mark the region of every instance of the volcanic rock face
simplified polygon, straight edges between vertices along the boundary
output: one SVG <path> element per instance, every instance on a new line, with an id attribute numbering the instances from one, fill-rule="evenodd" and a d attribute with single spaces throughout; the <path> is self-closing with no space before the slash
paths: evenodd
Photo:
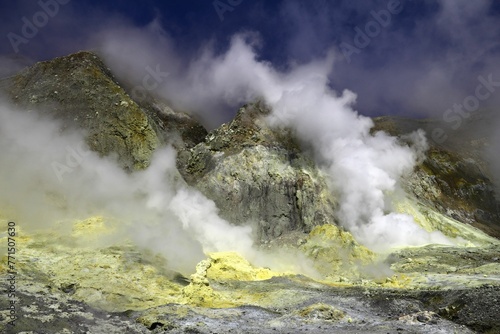
<path id="1" fill-rule="evenodd" d="M 118 153 L 119 161 L 125 168 L 134 170 L 148 167 L 153 152 L 159 143 L 158 137 L 153 130 L 149 120 L 138 106 L 114 80 L 112 75 L 95 55 L 85 52 L 81 52 L 70 56 L 36 64 L 14 77 L 10 90 L 15 102 L 26 108 L 36 108 L 45 112 L 56 118 L 63 119 L 66 125 L 80 127 L 88 130 L 87 144 L 94 150 L 104 155 L 112 153 Z"/>
<path id="2" fill-rule="evenodd" d="M 220 210 L 221 216 L 235 224 L 253 224 L 260 240 L 266 240 L 278 237 L 287 232 L 296 230 L 308 232 L 315 225 L 334 223 L 335 198 L 328 190 L 324 176 L 309 157 L 301 150 L 298 142 L 287 129 L 272 129 L 266 124 L 265 117 L 271 111 L 262 103 L 258 102 L 244 106 L 240 109 L 234 120 L 209 133 L 204 142 L 197 145 L 191 151 L 180 156 L 181 172 L 189 184 L 194 186 L 215 202 Z"/>
<path id="3" fill-rule="evenodd" d="M 189 115 L 172 110 L 165 102 L 152 97 L 135 102 L 117 82 L 99 58 L 91 52 L 80 52 L 76 54 L 36 64 L 10 79 L 6 87 L 13 101 L 24 108 L 41 110 L 45 114 L 63 121 L 63 126 L 69 129 L 82 128 L 87 131 L 87 142 L 90 148 L 102 155 L 116 154 L 121 165 L 128 170 L 144 169 L 148 166 L 156 148 L 169 142 L 178 150 L 178 168 L 185 180 L 215 202 L 222 217 L 235 224 L 253 226 L 258 240 L 269 240 L 291 231 L 309 232 L 314 226 L 335 222 L 336 199 L 327 188 L 325 177 L 289 130 L 270 128 L 266 123 L 266 117 L 271 111 L 262 103 L 252 103 L 241 108 L 234 119 L 208 134 L 204 128 Z M 431 210 L 450 218 L 479 228 L 492 236 L 500 237 L 500 208 L 494 196 L 493 187 L 480 157 L 475 152 L 483 139 L 472 138 L 463 133 L 459 133 L 441 145 L 432 142 L 426 159 L 403 184 L 414 203 L 418 204 L 420 212 Z M 400 135 L 421 128 L 432 134 L 433 122 L 398 119 L 383 117 L 375 120 L 375 130 L 384 130 L 393 135 Z M 457 233 L 446 233 L 453 238 Z"/>
<path id="4" fill-rule="evenodd" d="M 120 85 L 99 58 L 91 52 L 80 52 L 73 55 L 39 63 L 23 71 L 11 79 L 8 91 L 15 103 L 27 109 L 36 109 L 49 116 L 63 121 L 63 127 L 71 129 L 86 129 L 88 147 L 102 155 L 117 154 L 119 163 L 127 170 L 136 170 L 148 167 L 156 147 L 166 143 L 172 144 L 178 150 L 178 167 L 187 182 L 200 190 L 217 204 L 222 217 L 235 224 L 253 224 L 257 238 L 265 240 L 276 237 L 290 231 L 310 231 L 313 226 L 334 222 L 335 199 L 328 190 L 324 177 L 310 157 L 303 153 L 298 142 L 289 131 L 282 129 L 271 129 L 266 125 L 265 116 L 271 111 L 260 103 L 250 104 L 242 108 L 232 122 L 223 125 L 208 135 L 205 129 L 189 115 L 172 110 L 166 103 L 153 97 L 135 102 Z"/>
<path id="5" fill-rule="evenodd" d="M 37 64 L 23 71 L 11 79 L 7 89 L 14 102 L 24 108 L 40 110 L 45 114 L 63 121 L 64 126 L 71 129 L 80 128 L 87 130 L 87 143 L 91 149 L 103 155 L 117 154 L 120 165 L 129 170 L 139 170 L 149 166 L 152 154 L 159 145 L 167 141 L 182 149 L 184 138 L 192 145 L 205 133 L 204 129 L 188 115 L 171 111 L 167 106 L 155 101 L 139 106 L 116 81 L 111 73 L 95 54 L 88 52 L 80 52 L 72 55 Z M 185 135 L 191 131 L 194 135 Z M 167 137 L 165 129 L 169 130 Z"/>
<path id="6" fill-rule="evenodd" d="M 175 111 L 166 103 L 151 96 L 146 100 L 137 101 L 138 104 L 150 119 L 151 124 L 162 143 L 172 144 L 178 152 L 190 149 L 204 140 L 207 133 L 206 129 L 196 120 L 186 113 Z"/>
<path id="7" fill-rule="evenodd" d="M 491 121 L 489 113 L 481 113 L 468 120 L 466 124 L 456 131 L 450 131 L 447 140 L 441 143 L 430 140 L 430 148 L 426 154 L 426 158 L 415 170 L 413 174 L 403 180 L 404 186 L 408 193 L 412 196 L 424 207 L 435 210 L 443 215 L 461 222 L 478 228 L 490 235 L 499 238 L 500 234 L 500 205 L 496 198 L 493 184 L 487 163 L 483 154 L 491 138 L 487 138 L 484 130 Z M 435 121 L 429 120 L 416 120 L 386 117 L 375 118 L 375 130 L 382 130 L 396 136 L 421 128 L 429 134 L 442 125 Z"/>

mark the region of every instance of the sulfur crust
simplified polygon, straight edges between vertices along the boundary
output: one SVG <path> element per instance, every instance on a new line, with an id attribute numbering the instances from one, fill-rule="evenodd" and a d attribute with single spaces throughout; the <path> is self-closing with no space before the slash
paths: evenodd
<path id="1" fill-rule="evenodd" d="M 121 312 L 128 310 L 143 310 L 172 303 L 212 308 L 226 308 L 247 305 L 270 307 L 277 305 L 299 305 L 305 297 L 285 289 L 268 287 L 258 291 L 236 282 L 260 282 L 279 277 L 298 282 L 298 277 L 291 271 L 282 272 L 256 266 L 236 252 L 221 252 L 207 254 L 207 258 L 199 263 L 194 274 L 190 276 L 188 285 L 184 286 L 173 279 L 166 269 L 165 260 L 161 257 L 139 251 L 136 247 L 125 242 L 111 245 L 105 241 L 116 233 L 116 221 L 102 216 L 93 216 L 86 219 L 74 221 L 69 235 L 62 235 L 63 229 L 28 235 L 18 223 L 16 241 L 16 253 L 19 288 L 32 286 L 30 282 L 36 282 L 49 287 L 53 293 L 64 293 L 91 306 L 108 311 Z M 394 265 L 395 272 L 379 278 L 367 278 L 363 273 L 363 267 L 372 265 L 377 259 L 377 255 L 357 242 L 350 233 L 330 224 L 316 226 L 297 249 L 312 260 L 316 269 L 323 277 L 315 281 L 328 286 L 360 286 L 400 289 L 426 287 L 432 279 L 439 279 L 441 272 L 457 271 L 456 276 L 451 276 L 459 285 L 464 280 L 463 275 L 481 275 L 483 282 L 488 276 L 500 274 L 499 265 L 495 263 L 475 266 L 469 270 L 457 260 L 454 264 L 453 252 L 460 254 L 473 251 L 450 248 L 450 264 L 439 263 L 433 260 L 445 249 L 437 247 L 411 248 L 402 249 L 412 255 L 404 257 Z M 427 279 L 421 272 L 431 264 L 437 273 Z M 463 239 L 475 237 L 474 241 L 482 240 L 478 234 L 470 234 L 469 229 L 464 229 Z M 7 258 L 3 256 L 0 265 L 0 273 L 5 274 Z M 7 234 L 2 232 L 0 242 L 6 246 Z M 4 216 L 0 223 L 6 227 L 7 221 Z M 409 203 L 405 212 L 417 212 L 408 210 L 413 203 Z M 331 312 L 320 307 L 320 312 Z M 497 256 L 492 247 L 491 256 Z M 316 282 L 311 278 L 306 278 L 311 282 Z M 422 218 L 416 214 L 417 221 Z"/>

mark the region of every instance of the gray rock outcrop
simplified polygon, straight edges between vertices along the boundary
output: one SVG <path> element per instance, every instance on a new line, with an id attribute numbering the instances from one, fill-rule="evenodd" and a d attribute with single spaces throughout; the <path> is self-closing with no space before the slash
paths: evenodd
<path id="1" fill-rule="evenodd" d="M 222 217 L 236 224 L 252 224 L 260 241 L 278 237 L 289 231 L 300 231 L 309 232 L 313 226 L 328 223 L 334 223 L 335 198 L 328 190 L 325 177 L 307 154 L 302 151 L 298 142 L 290 131 L 283 129 L 272 129 L 266 124 L 265 117 L 270 111 L 263 103 L 258 102 L 246 105 L 239 110 L 234 120 L 209 133 L 205 141 L 179 156 L 179 162 L 181 173 L 189 184 L 193 185 L 216 203 Z"/>
<path id="2" fill-rule="evenodd" d="M 120 165 L 128 170 L 139 170 L 147 167 L 156 148 L 163 143 L 171 143 L 179 149 L 192 146 L 202 140 L 206 132 L 202 126 L 187 114 L 175 112 L 163 103 L 152 98 L 147 102 L 142 103 L 134 101 L 123 87 L 118 83 L 104 63 L 92 52 L 78 52 L 78 53 L 44 62 L 38 63 L 24 70 L 4 83 L 4 87 L 15 103 L 25 109 L 36 109 L 44 115 L 61 120 L 64 127 L 71 129 L 78 128 L 87 130 L 86 141 L 90 148 L 104 156 L 116 154 Z"/>
<path id="3" fill-rule="evenodd" d="M 484 154 L 491 140 L 489 133 L 486 129 L 494 123 L 491 114 L 484 112 L 478 112 L 459 129 L 448 131 L 446 140 L 440 143 L 429 138 L 430 147 L 427 152 L 425 161 L 418 165 L 413 174 L 403 180 L 403 185 L 408 193 L 416 198 L 422 205 L 436 210 L 441 213 L 462 223 L 471 225 L 496 238 L 500 238 L 500 204 L 495 195 L 495 189 L 489 167 Z M 433 120 L 421 120 L 391 117 L 381 117 L 375 119 L 375 130 L 383 130 L 394 136 L 398 136 L 421 128 L 425 130 L 428 137 L 432 137 L 433 129 L 444 127 L 440 122 Z"/>
<path id="4" fill-rule="evenodd" d="M 63 121 L 63 127 L 86 129 L 88 147 L 104 156 L 115 154 L 121 166 L 128 170 L 139 170 L 147 167 L 156 148 L 166 143 L 172 144 L 178 151 L 178 168 L 185 180 L 215 202 L 224 218 L 235 224 L 252 224 L 259 240 L 269 240 L 291 231 L 309 232 L 313 226 L 335 222 L 334 213 L 336 207 L 335 198 L 328 189 L 325 177 L 289 130 L 271 129 L 264 121 L 270 110 L 261 103 L 248 104 L 241 109 L 233 120 L 208 134 L 201 124 L 187 114 L 173 110 L 165 102 L 151 96 L 134 102 L 125 85 L 120 85 L 99 58 L 91 52 L 80 52 L 75 54 L 39 63 L 2 82 L 2 88 L 6 90 L 14 102 L 25 109 L 36 109 L 49 116 Z M 481 137 L 481 131 L 489 120 L 479 113 L 457 131 L 449 134 L 447 141 L 441 144 L 432 142 L 426 159 L 404 183 L 406 190 L 422 205 L 456 220 L 476 227 L 495 237 L 500 237 L 500 207 L 494 193 L 494 187 L 484 162 L 477 153 L 483 150 L 487 139 Z M 375 130 L 383 130 L 393 135 L 400 135 L 423 127 L 429 135 L 435 127 L 441 125 L 433 121 L 382 117 L 375 120 Z"/>

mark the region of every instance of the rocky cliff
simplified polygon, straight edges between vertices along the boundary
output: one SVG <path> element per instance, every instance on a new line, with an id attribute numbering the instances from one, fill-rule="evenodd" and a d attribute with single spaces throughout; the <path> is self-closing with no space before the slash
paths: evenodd
<path id="1" fill-rule="evenodd" d="M 199 189 L 209 198 L 215 201 L 223 217 L 236 224 L 252 224 L 260 241 L 276 238 L 287 232 L 294 231 L 308 232 L 316 225 L 335 224 L 334 211 L 336 206 L 334 197 L 328 189 L 324 175 L 315 165 L 311 157 L 301 149 L 300 144 L 290 131 L 283 129 L 271 129 L 266 123 L 264 117 L 271 112 L 262 102 L 244 105 L 238 112 L 234 120 L 209 133 L 205 140 L 186 153 L 180 156 L 182 174 L 189 183 Z"/>
<path id="2" fill-rule="evenodd" d="M 500 239 L 500 204 L 495 193 L 495 187 L 492 181 L 492 175 L 485 153 L 491 140 L 489 136 L 492 132 L 487 130 L 494 123 L 493 114 L 486 112 L 478 112 L 470 120 L 466 120 L 460 129 L 447 131 L 447 139 L 439 143 L 430 138 L 429 142 L 430 146 L 425 159 L 416 169 L 413 174 L 403 181 L 408 194 L 412 195 L 418 203 L 425 207 L 434 209 L 445 216 L 478 228 L 492 236 Z M 375 120 L 375 130 L 383 130 L 393 135 L 398 136 L 422 128 L 430 136 L 435 129 L 440 129 L 443 125 L 435 120 L 416 120 L 393 117 L 380 117 Z"/>
<path id="3" fill-rule="evenodd" d="M 290 130 L 270 128 L 264 118 L 272 111 L 262 102 L 251 103 L 240 108 L 233 120 L 208 133 L 201 124 L 185 113 L 175 111 L 165 102 L 151 96 L 135 102 L 99 58 L 91 52 L 80 52 L 75 54 L 40 63 L 26 69 L 3 83 L 12 100 L 25 109 L 35 109 L 44 115 L 63 121 L 63 129 L 84 129 L 87 133 L 86 139 L 90 148 L 102 155 L 115 155 L 126 170 L 139 170 L 148 166 L 156 148 L 167 143 L 173 145 L 178 151 L 178 168 L 187 183 L 196 188 L 216 203 L 222 217 L 235 224 L 253 226 L 256 240 L 268 241 L 292 231 L 308 232 L 316 225 L 335 224 L 336 199 L 327 187 L 325 176 L 316 166 L 311 156 Z M 432 142 L 425 161 L 405 181 L 405 187 L 416 211 L 422 214 L 421 224 L 428 228 L 442 230 L 452 238 L 458 234 L 435 222 L 428 222 L 429 210 L 454 220 L 474 226 L 495 237 L 500 237 L 500 206 L 494 195 L 494 189 L 484 161 L 478 153 L 487 139 L 470 137 L 465 130 L 474 126 L 476 120 L 471 119 L 472 125 L 462 126 L 462 133 L 457 133 L 442 144 Z M 374 131 L 382 130 L 397 136 L 422 128 L 430 133 L 439 124 L 428 121 L 383 117 L 375 120 Z"/>
<path id="4" fill-rule="evenodd" d="M 23 108 L 35 109 L 45 115 L 62 121 L 65 128 L 86 130 L 88 147 L 102 155 L 117 154 L 119 163 L 128 170 L 139 170 L 148 166 L 156 147 L 170 143 L 178 150 L 178 167 L 187 182 L 198 189 L 215 202 L 224 218 L 236 224 L 253 226 L 258 240 L 269 240 L 291 231 L 309 232 L 313 226 L 334 222 L 335 199 L 327 188 L 324 177 L 309 156 L 302 151 L 298 142 L 288 130 L 270 129 L 262 118 L 271 111 L 261 103 L 254 103 L 241 108 L 232 122 L 223 125 L 209 134 L 199 123 L 187 114 L 175 111 L 164 102 L 151 96 L 136 102 L 116 80 L 109 70 L 95 54 L 88 52 L 80 52 L 73 55 L 39 63 L 23 71 L 12 78 L 7 86 L 8 92 L 14 102 Z"/>
<path id="5" fill-rule="evenodd" d="M 199 124 L 186 114 L 174 112 L 165 105 L 152 99 L 139 105 L 116 80 L 110 71 L 95 54 L 88 52 L 80 52 L 75 54 L 36 64 L 24 70 L 3 84 L 14 102 L 25 109 L 35 109 L 48 117 L 56 118 L 63 121 L 63 127 L 72 129 L 79 128 L 87 131 L 87 143 L 91 149 L 105 156 L 116 153 L 120 165 L 129 170 L 139 170 L 149 166 L 152 154 L 159 145 L 168 141 L 182 147 L 185 139 L 188 145 L 193 145 L 203 138 L 204 130 Z"/>

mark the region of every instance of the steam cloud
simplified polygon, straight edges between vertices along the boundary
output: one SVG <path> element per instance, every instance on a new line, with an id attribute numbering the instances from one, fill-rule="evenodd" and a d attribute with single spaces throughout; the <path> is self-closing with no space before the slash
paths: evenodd
<path id="1" fill-rule="evenodd" d="M 170 146 L 157 151 L 149 169 L 129 175 L 111 160 L 103 159 L 86 149 L 79 160 L 70 154 L 84 143 L 83 133 L 59 133 L 60 124 L 52 120 L 40 119 L 37 115 L 16 110 L 3 103 L 0 107 L 0 150 L 2 154 L 0 173 L 6 177 L 0 178 L 0 200 L 4 214 L 19 221 L 24 229 L 46 229 L 56 222 L 72 221 L 99 214 L 116 220 L 122 225 L 117 227 L 115 239 L 120 240 L 131 236 L 138 245 L 163 255 L 168 262 L 169 268 L 186 274 L 193 271 L 197 262 L 204 258 L 206 252 L 233 250 L 251 258 L 252 243 L 250 227 L 238 227 L 231 225 L 219 217 L 214 203 L 176 179 L 177 173 L 175 165 L 176 152 Z M 74 171 L 65 175 L 61 183 L 53 167 L 55 163 L 65 163 L 69 159 L 76 159 Z"/>
<path id="2" fill-rule="evenodd" d="M 156 92 L 171 101 L 176 108 L 192 111 L 202 116 L 213 115 L 218 120 L 224 117 L 219 112 L 230 107 L 235 109 L 241 104 L 256 98 L 262 98 L 272 107 L 273 112 L 269 119 L 272 125 L 292 128 L 301 139 L 313 145 L 318 161 L 327 171 L 330 177 L 333 190 L 339 195 L 340 205 L 338 216 L 343 225 L 351 231 L 359 241 L 375 250 L 383 250 L 394 246 L 433 243 L 450 243 L 440 232 L 429 233 L 420 228 L 409 215 L 390 213 L 391 203 L 389 195 L 397 190 L 400 177 L 405 173 L 411 171 L 427 145 L 424 133 L 418 132 L 411 135 L 415 147 L 402 146 L 396 139 L 380 132 L 372 136 L 369 131 L 373 125 L 371 119 L 361 116 L 351 108 L 357 96 L 348 90 L 339 95 L 329 88 L 328 76 L 332 71 L 334 56 L 332 52 L 324 59 L 312 61 L 304 65 L 291 66 L 287 71 L 276 71 L 269 62 L 259 61 L 255 49 L 260 43 L 257 35 L 250 33 L 233 36 L 230 47 L 225 53 L 217 55 L 208 47 L 182 69 L 182 75 L 175 75 L 180 71 L 169 68 L 170 59 L 177 64 L 178 54 L 162 53 L 163 60 L 160 64 L 171 71 L 172 75 Z M 135 36 L 147 35 L 140 39 L 141 48 L 137 48 L 129 38 L 130 44 L 118 42 L 124 34 L 120 29 L 107 36 L 109 42 L 101 40 L 108 63 L 124 68 L 133 66 L 136 56 L 135 49 L 144 52 L 144 41 L 151 40 L 151 35 L 136 31 Z M 138 80 L 133 72 L 129 80 Z M 152 49 L 145 53 L 154 55 L 156 51 Z M 127 31 L 126 36 L 134 35 Z"/>

